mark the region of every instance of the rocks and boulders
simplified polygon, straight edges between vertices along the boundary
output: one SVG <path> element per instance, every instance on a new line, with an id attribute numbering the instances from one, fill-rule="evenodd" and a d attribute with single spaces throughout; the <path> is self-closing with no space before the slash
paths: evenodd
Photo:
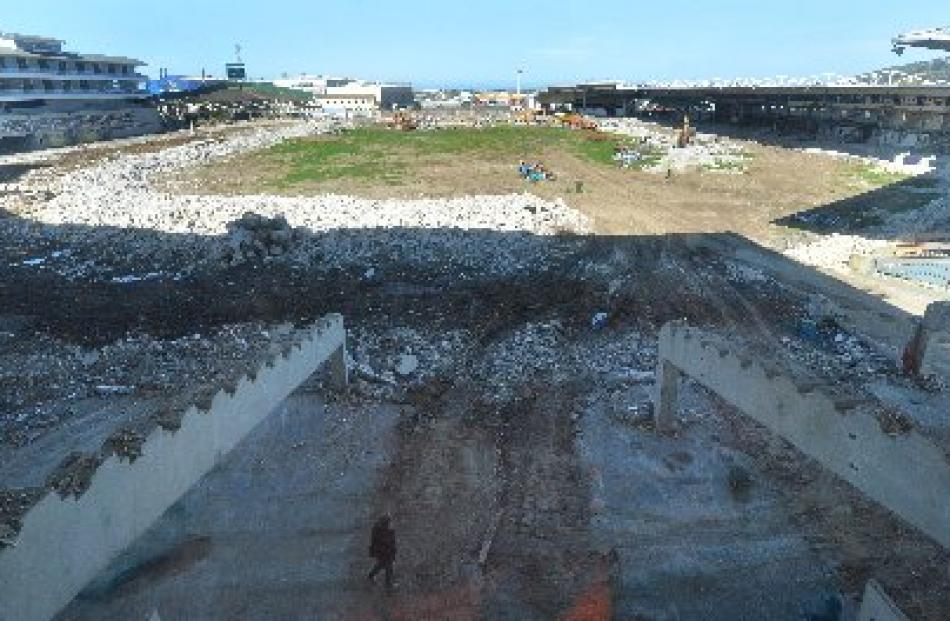
<path id="1" fill-rule="evenodd" d="M 419 366 L 419 362 L 417 356 L 410 354 L 403 354 L 399 356 L 395 369 L 397 376 L 402 377 L 407 377 L 415 373 Z"/>
<path id="2" fill-rule="evenodd" d="M 304 235 L 303 229 L 293 229 L 282 214 L 271 218 L 252 212 L 247 212 L 239 219 L 227 225 L 228 233 L 224 255 L 224 259 L 231 267 L 251 262 L 262 262 L 273 257 L 280 257 L 289 253 L 296 242 L 300 241 Z"/>

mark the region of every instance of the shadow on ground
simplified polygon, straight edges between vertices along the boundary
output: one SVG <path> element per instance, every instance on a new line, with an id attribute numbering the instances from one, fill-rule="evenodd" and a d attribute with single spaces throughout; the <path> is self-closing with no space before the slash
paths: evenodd
<path id="1" fill-rule="evenodd" d="M 759 505 L 733 501 L 724 491 L 725 468 L 715 427 L 691 437 L 691 451 L 628 423 L 603 429 L 610 412 L 597 410 L 617 389 L 600 385 L 594 375 L 561 378 L 555 362 L 531 369 L 528 360 L 510 362 L 511 397 L 496 403 L 502 385 L 479 384 L 474 363 L 521 342 L 527 326 L 554 325 L 564 350 L 594 344 L 584 355 L 596 362 L 622 334 L 650 340 L 666 321 L 684 318 L 696 325 L 740 327 L 772 342 L 795 333 L 810 292 L 830 297 L 850 320 L 897 341 L 912 327 L 908 316 L 873 297 L 730 234 L 644 237 L 533 236 L 518 232 L 401 229 L 308 234 L 298 242 L 312 250 L 312 262 L 273 261 L 226 268 L 220 260 L 221 238 L 162 234 L 154 231 L 34 225 L 8 214 L 0 216 L 0 317 L 18 317 L 25 342 L 37 331 L 82 345 L 103 344 L 136 332 L 171 338 L 234 322 L 257 320 L 306 323 L 328 312 L 341 312 L 351 328 L 401 327 L 434 336 L 464 330 L 470 347 L 452 375 L 440 376 L 387 403 L 356 399 L 326 406 L 309 402 L 268 422 L 269 435 L 234 453 L 220 477 L 207 479 L 163 518 L 163 523 L 87 590 L 61 618 L 123 618 L 125 605 L 199 609 L 222 618 L 266 618 L 265 601 L 285 612 L 347 619 L 410 618 L 455 614 L 457 618 L 569 618 L 635 617 L 647 601 L 673 619 L 683 611 L 712 611 L 703 618 L 800 618 L 803 609 L 846 585 L 850 595 L 868 577 L 906 575 L 933 546 L 904 531 L 882 543 L 869 531 L 850 549 L 820 519 L 810 526 L 776 508 L 796 501 L 793 492 L 764 475 Z M 361 579 L 367 561 L 361 526 L 388 509 L 412 544 L 403 552 L 399 595 L 394 599 L 366 591 Z M 66 277 L 72 265 L 98 259 L 106 274 L 160 272 L 157 278 L 134 281 Z M 599 523 L 595 513 L 598 481 L 622 482 L 609 506 L 626 517 Z M 634 473 L 610 471 L 611 460 L 595 458 L 610 441 L 615 455 L 632 461 Z M 709 520 L 691 493 L 716 490 L 718 517 Z M 911 612 L 946 603 L 947 583 L 922 604 L 901 593 Z M 762 571 L 762 561 L 779 558 L 799 566 L 809 579 L 799 584 L 784 564 Z M 497 543 L 480 568 L 478 559 L 492 520 L 498 520 Z M 194 592 L 213 593 L 214 600 L 162 599 Z M 653 540 L 636 535 L 637 520 L 649 520 Z M 639 501 L 622 492 L 635 477 Z M 736 265 L 752 268 L 753 277 L 737 277 Z M 256 571 L 267 575 L 264 582 L 242 581 Z M 894 523 L 879 510 L 872 523 Z M 650 400 L 643 387 L 630 399 Z M 673 482 L 667 487 L 650 482 L 656 476 Z M 351 260 L 329 256 L 351 250 Z M 324 527 L 344 535 L 325 538 Z M 320 504 L 326 494 L 337 504 Z"/>
<path id="2" fill-rule="evenodd" d="M 770 125 L 754 121 L 742 124 L 727 123 L 691 118 L 694 127 L 699 131 L 741 140 L 751 140 L 764 145 L 788 149 L 820 148 L 861 157 L 870 157 L 892 160 L 899 155 L 907 153 L 930 155 L 940 151 L 926 145 L 916 147 L 874 144 L 870 142 L 872 127 L 867 127 L 852 141 L 823 136 L 816 124 L 809 124 L 795 121 L 785 121 L 778 119 Z M 681 128 L 683 112 L 677 111 L 672 113 L 659 113 L 637 116 L 645 121 L 654 122 L 670 128 Z"/>
<path id="3" fill-rule="evenodd" d="M 870 239 L 897 240 L 905 238 L 911 239 L 919 235 L 950 234 L 950 212 L 936 216 L 936 222 L 929 219 L 925 222 L 914 217 L 914 213 L 945 195 L 941 190 L 939 177 L 933 172 L 900 181 L 859 195 L 791 215 L 774 221 L 773 224 L 820 234 L 854 234 Z"/>

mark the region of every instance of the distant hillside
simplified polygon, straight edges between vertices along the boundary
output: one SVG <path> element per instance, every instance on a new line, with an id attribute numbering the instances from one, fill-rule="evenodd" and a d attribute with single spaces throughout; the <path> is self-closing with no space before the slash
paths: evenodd
<path id="1" fill-rule="evenodd" d="M 875 84 L 888 84 L 889 80 L 895 84 L 941 83 L 950 85 L 950 56 L 929 61 L 924 61 L 889 67 L 858 76 L 858 80 Z"/>

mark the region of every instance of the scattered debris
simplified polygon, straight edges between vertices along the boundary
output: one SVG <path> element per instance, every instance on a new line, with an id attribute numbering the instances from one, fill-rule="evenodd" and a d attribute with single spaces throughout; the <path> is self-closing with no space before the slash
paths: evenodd
<path id="1" fill-rule="evenodd" d="M 63 498 L 72 496 L 78 499 L 88 488 L 96 471 L 101 463 L 101 457 L 97 455 L 85 454 L 78 452 L 73 452 L 61 463 L 55 472 L 51 474 L 47 481 L 47 488 L 56 492 Z"/>

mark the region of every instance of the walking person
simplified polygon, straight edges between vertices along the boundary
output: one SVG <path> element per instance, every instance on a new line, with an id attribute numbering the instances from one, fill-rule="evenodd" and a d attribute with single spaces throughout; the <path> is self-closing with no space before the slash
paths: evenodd
<path id="1" fill-rule="evenodd" d="M 393 567 L 396 555 L 396 541 L 395 532 L 391 526 L 391 517 L 387 514 L 379 518 L 372 529 L 371 542 L 369 548 L 369 556 L 376 559 L 376 564 L 369 574 L 367 578 L 375 583 L 375 576 L 381 571 L 385 571 L 386 588 L 391 589 L 393 585 Z"/>

